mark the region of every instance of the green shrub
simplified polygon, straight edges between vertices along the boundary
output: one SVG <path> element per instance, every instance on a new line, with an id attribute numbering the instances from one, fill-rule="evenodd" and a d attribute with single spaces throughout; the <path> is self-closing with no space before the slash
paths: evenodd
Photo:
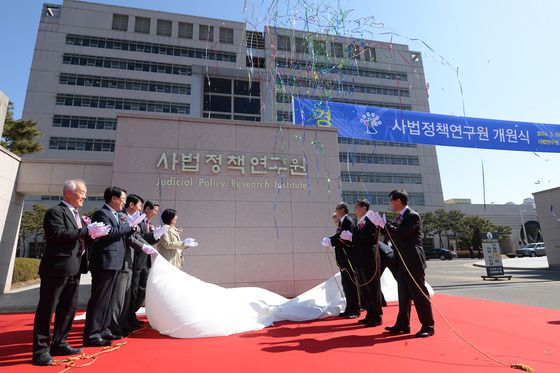
<path id="1" fill-rule="evenodd" d="M 14 268 L 12 280 L 12 284 L 17 282 L 21 282 L 30 280 L 38 278 L 39 276 L 38 272 L 39 268 L 40 259 L 28 258 L 15 258 Z"/>

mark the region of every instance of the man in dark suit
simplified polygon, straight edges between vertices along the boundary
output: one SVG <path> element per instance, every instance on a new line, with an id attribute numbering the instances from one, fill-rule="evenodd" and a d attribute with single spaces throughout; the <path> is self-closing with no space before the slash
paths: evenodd
<path id="1" fill-rule="evenodd" d="M 136 317 L 136 313 L 143 304 L 145 299 L 145 294 L 150 265 L 150 256 L 143 252 L 135 252 L 132 275 L 130 294 L 130 305 L 128 315 L 128 322 L 129 326 L 136 328 L 140 327 L 140 322 Z M 143 206 L 143 211 L 146 216 L 146 221 L 141 222 L 138 227 L 138 231 L 144 240 L 151 245 L 155 245 L 158 241 L 154 236 L 154 226 L 150 223 L 152 218 L 158 215 L 159 211 L 159 203 L 150 200 L 146 200 Z"/>
<path id="2" fill-rule="evenodd" d="M 129 324 L 129 318 L 131 299 L 131 284 L 132 280 L 134 259 L 140 254 L 149 255 L 142 252 L 143 247 L 148 244 L 142 237 L 138 226 L 133 226 L 133 232 L 126 237 L 125 244 L 125 251 L 124 264 L 122 270 L 118 271 L 115 284 L 110 303 L 111 307 L 110 313 L 111 319 L 109 327 L 110 332 L 116 339 L 127 335 L 137 327 Z M 125 207 L 120 213 L 121 221 L 131 221 L 133 214 L 140 214 L 144 200 L 136 194 L 129 194 L 126 199 Z"/>
<path id="3" fill-rule="evenodd" d="M 111 319 L 111 299 L 119 272 L 124 268 L 125 260 L 126 238 L 133 232 L 133 228 L 127 223 L 126 219 L 122 222 L 118 213 L 124 207 L 126 200 L 126 191 L 116 186 L 106 188 L 104 195 L 105 205 L 94 213 L 92 221 L 101 222 L 112 227 L 109 234 L 96 240 L 92 245 L 90 259 L 90 269 L 92 276 L 91 296 L 87 307 L 86 320 L 83 338 L 84 346 L 111 346 L 110 340 L 117 339 L 109 330 Z"/>
<path id="4" fill-rule="evenodd" d="M 340 269 L 341 278 L 341 282 L 346 301 L 346 307 L 344 312 L 340 314 L 341 317 L 350 318 L 355 318 L 360 316 L 360 305 L 358 292 L 358 288 L 356 284 L 356 277 L 351 259 L 352 247 L 352 242 L 341 240 L 339 235 L 343 231 L 353 231 L 355 226 L 354 219 L 348 215 L 348 208 L 345 202 L 339 202 L 335 209 L 335 214 L 339 221 L 336 234 L 330 237 L 331 244 L 335 249 L 335 255 L 336 261 Z"/>
<path id="5" fill-rule="evenodd" d="M 425 274 L 426 262 L 422 244 L 422 234 L 421 219 L 418 213 L 408 207 L 408 196 L 405 190 L 394 190 L 389 195 L 389 203 L 392 210 L 399 214 L 394 221 L 385 225 L 385 231 L 394 244 L 395 256 L 395 269 L 398 286 L 399 312 L 395 325 L 385 329 L 394 334 L 405 334 L 410 332 L 410 319 L 411 301 L 414 301 L 415 308 L 422 326 L 416 337 L 426 337 L 434 335 L 434 320 L 428 291 L 425 286 Z"/>
<path id="6" fill-rule="evenodd" d="M 88 230 L 77 209 L 82 207 L 86 197 L 87 190 L 84 180 L 67 180 L 63 186 L 63 201 L 58 205 L 48 210 L 44 218 L 44 235 L 46 243 L 45 251 L 39 267 L 39 273 L 41 278 L 40 291 L 40 297 L 35 315 L 33 333 L 33 365 L 52 365 L 52 356 L 79 354 L 83 350 L 69 346 L 67 339 L 76 311 L 80 278 L 81 273 L 87 273 L 87 259 L 85 241 L 88 237 Z M 50 323 L 53 312 L 55 312 L 54 331 L 52 341 L 50 339 Z"/>
<path id="7" fill-rule="evenodd" d="M 367 218 L 366 214 L 369 209 L 369 201 L 365 199 L 356 201 L 354 208 L 358 221 L 351 235 L 351 239 L 353 246 L 351 261 L 355 268 L 363 296 L 362 303 L 367 312 L 365 319 L 358 321 L 366 327 L 374 327 L 382 324 L 382 304 L 380 281 L 379 255 L 377 251 L 377 231 L 375 225 Z M 345 239 L 348 235 L 341 232 L 341 238 Z"/>

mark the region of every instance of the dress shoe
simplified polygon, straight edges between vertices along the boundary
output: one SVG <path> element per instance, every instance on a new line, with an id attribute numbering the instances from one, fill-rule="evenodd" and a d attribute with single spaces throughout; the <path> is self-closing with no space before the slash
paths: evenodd
<path id="1" fill-rule="evenodd" d="M 385 327 L 385 330 L 392 334 L 409 334 L 410 332 L 410 327 L 402 327 L 398 326 L 394 325 L 396 326 Z"/>
<path id="2" fill-rule="evenodd" d="M 350 319 L 354 319 L 360 316 L 360 312 L 358 311 L 351 312 L 347 312 L 345 311 L 338 316 L 340 317 Z"/>
<path id="3" fill-rule="evenodd" d="M 51 346 L 50 352 L 52 356 L 63 356 L 74 355 L 82 353 L 82 349 L 78 348 L 71 347 L 69 344 L 60 344 L 62 345 L 55 346 Z"/>
<path id="4" fill-rule="evenodd" d="M 123 337 L 119 334 L 114 334 L 110 332 L 106 333 L 103 333 L 102 335 L 102 339 L 104 339 L 108 341 L 117 340 L 121 339 Z"/>
<path id="5" fill-rule="evenodd" d="M 376 327 L 382 325 L 382 321 L 380 320 L 371 320 L 364 324 L 364 327 Z"/>
<path id="6" fill-rule="evenodd" d="M 420 331 L 415 334 L 415 337 L 419 338 L 423 338 L 427 337 L 432 336 L 435 334 L 435 331 L 433 326 L 423 326 L 420 330 Z"/>
<path id="7" fill-rule="evenodd" d="M 369 319 L 367 317 L 358 321 L 358 324 L 366 324 L 371 320 Z"/>
<path id="8" fill-rule="evenodd" d="M 32 363 L 33 365 L 44 366 L 48 366 L 53 364 L 53 361 L 51 356 L 49 352 L 44 352 L 40 354 L 33 354 Z"/>
<path id="9" fill-rule="evenodd" d="M 100 347 L 111 346 L 111 341 L 101 338 L 95 338 L 93 339 L 84 340 L 83 342 L 83 346 L 86 347 Z"/>

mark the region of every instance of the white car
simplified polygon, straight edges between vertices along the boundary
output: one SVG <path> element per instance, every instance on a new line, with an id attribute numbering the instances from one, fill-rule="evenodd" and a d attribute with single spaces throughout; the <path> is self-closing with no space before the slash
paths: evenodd
<path id="1" fill-rule="evenodd" d="M 521 248 L 516 250 L 516 253 L 518 257 L 530 256 L 531 257 L 542 256 L 546 256 L 546 250 L 545 248 L 544 243 L 540 242 L 541 243 L 532 243 L 525 246 Z"/>

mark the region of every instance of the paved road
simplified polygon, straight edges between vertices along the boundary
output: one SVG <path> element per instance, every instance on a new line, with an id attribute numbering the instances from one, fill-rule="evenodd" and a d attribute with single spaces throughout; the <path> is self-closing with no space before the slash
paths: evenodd
<path id="1" fill-rule="evenodd" d="M 485 281 L 480 277 L 487 274 L 485 268 L 472 266 L 479 260 L 461 259 L 455 259 L 451 261 L 444 261 L 432 259 L 428 261 L 427 280 L 437 293 L 460 296 L 493 300 L 497 301 L 556 309 L 560 310 L 560 270 L 540 269 L 505 269 L 505 274 L 513 276 L 511 280 L 489 280 Z"/>

